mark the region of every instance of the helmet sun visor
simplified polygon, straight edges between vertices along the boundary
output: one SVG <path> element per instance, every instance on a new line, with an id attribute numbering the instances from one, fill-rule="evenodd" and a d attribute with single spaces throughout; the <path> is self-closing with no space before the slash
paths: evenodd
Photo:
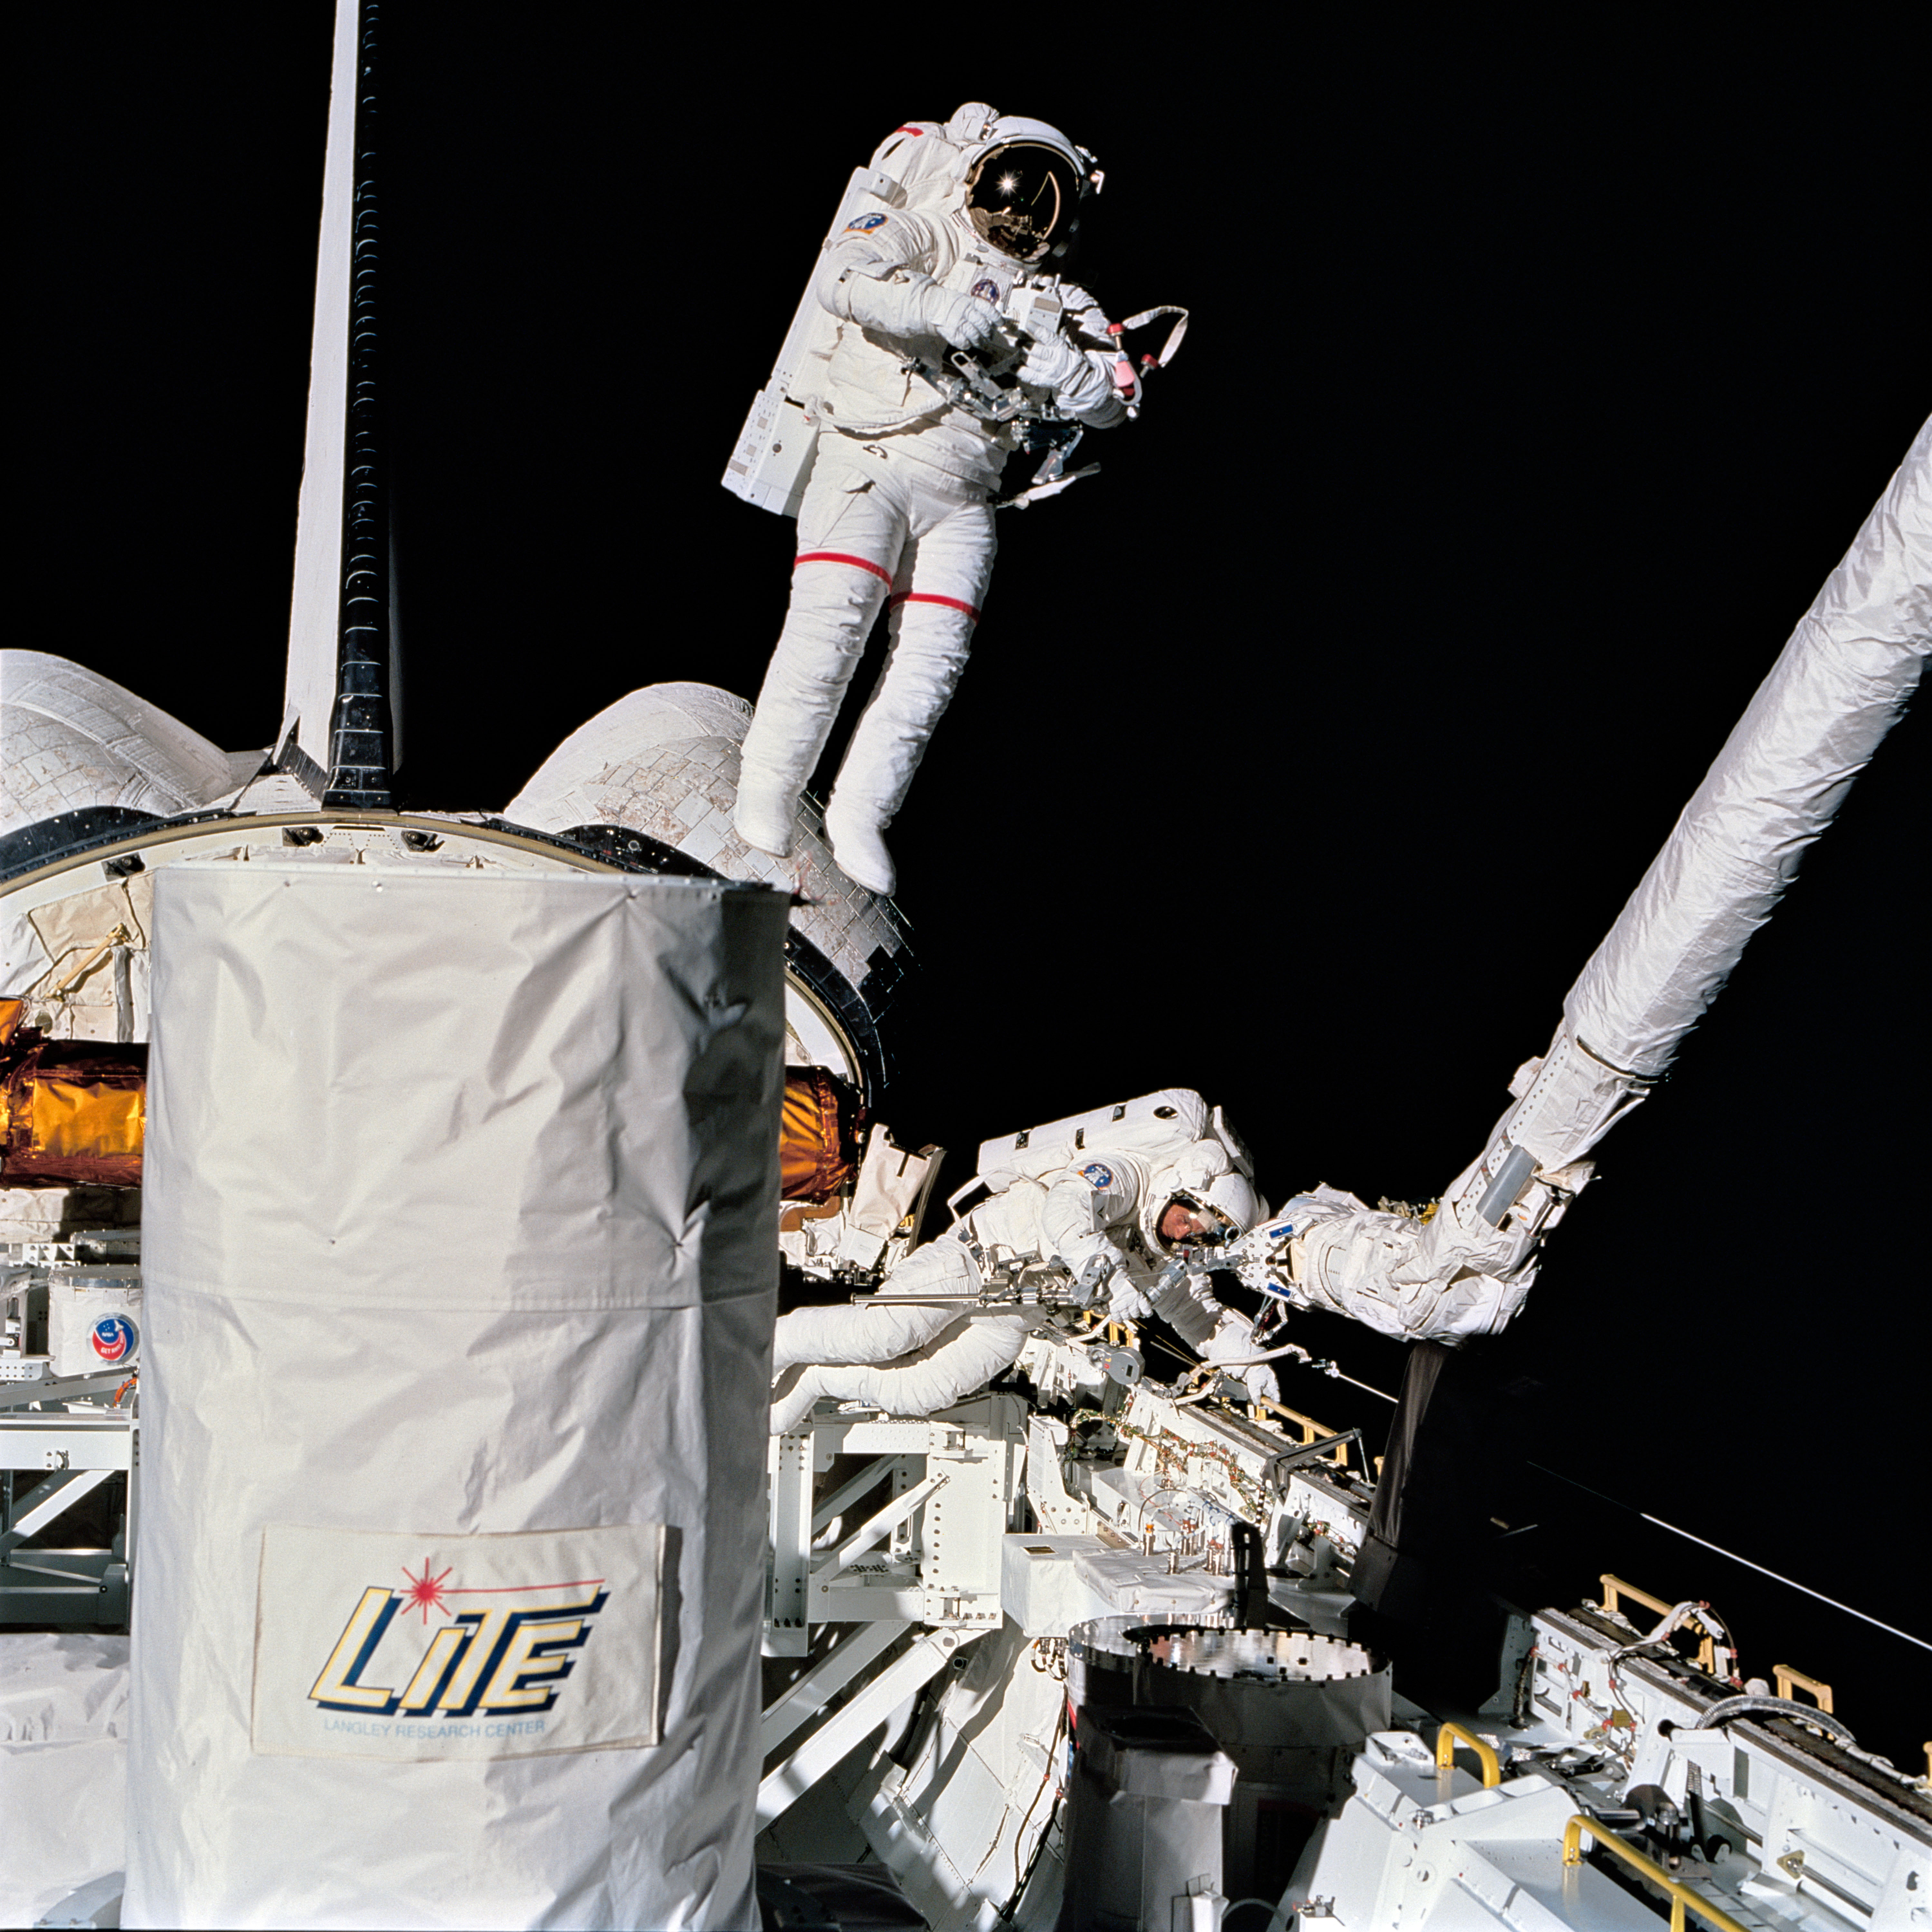
<path id="1" fill-rule="evenodd" d="M 1156 1222 L 1161 1246 L 1170 1252 L 1176 1245 L 1214 1245 L 1238 1232 L 1232 1220 L 1221 1209 L 1189 1190 L 1177 1190 L 1170 1196 Z M 1186 1235 L 1171 1237 L 1160 1230 L 1169 1213 L 1178 1208 L 1198 1223 L 1204 1222 L 1208 1225 Z"/>
<path id="2" fill-rule="evenodd" d="M 1065 157 L 1040 142 L 1016 142 L 990 151 L 977 164 L 968 184 L 968 214 L 979 236 L 1013 259 L 1028 262 L 1040 259 L 1056 241 L 1064 241 L 1072 220 L 1079 192 L 1076 172 Z"/>

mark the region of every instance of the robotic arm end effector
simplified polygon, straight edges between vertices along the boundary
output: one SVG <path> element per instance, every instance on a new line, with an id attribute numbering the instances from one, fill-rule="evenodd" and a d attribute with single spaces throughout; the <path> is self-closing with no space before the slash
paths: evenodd
<path id="1" fill-rule="evenodd" d="M 1355 1196 L 1324 1186 L 1286 1203 L 1279 1216 L 1238 1243 L 1226 1258 L 1246 1286 L 1297 1306 L 1339 1313 L 1396 1339 L 1455 1341 L 1471 1335 L 1498 1332 L 1514 1315 L 1535 1279 L 1542 1240 L 1592 1174 L 1587 1161 L 1546 1170 L 1498 1130 L 1487 1153 L 1457 1178 L 1438 1205 L 1423 1213 L 1371 1208 Z"/>

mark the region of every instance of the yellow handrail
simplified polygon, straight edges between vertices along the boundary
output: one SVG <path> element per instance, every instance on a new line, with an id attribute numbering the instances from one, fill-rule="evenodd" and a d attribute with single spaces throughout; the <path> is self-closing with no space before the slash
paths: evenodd
<path id="1" fill-rule="evenodd" d="M 1670 1932 L 1684 1932 L 1687 1906 L 1722 1932 L 1747 1932 L 1738 1922 L 1690 1889 L 1587 1814 L 1578 1814 L 1569 1820 L 1564 1832 L 1562 1863 L 1566 1868 L 1582 1864 L 1581 1837 L 1586 1830 L 1597 1842 L 1664 1890 L 1671 1898 Z"/>
<path id="2" fill-rule="evenodd" d="M 1250 1404 L 1253 1410 L 1282 1416 L 1300 1426 L 1304 1444 L 1310 1444 L 1338 1432 L 1310 1417 L 1282 1404 L 1263 1399 Z M 1346 1467 L 1348 1445 L 1345 1442 L 1338 1445 L 1330 1460 L 1336 1466 Z"/>
<path id="3" fill-rule="evenodd" d="M 1444 1720 L 1438 1730 L 1436 1749 L 1438 1771 L 1452 1768 L 1456 1742 L 1459 1739 L 1476 1753 L 1482 1766 L 1482 1784 L 1487 1790 L 1502 1782 L 1501 1766 L 1496 1752 L 1487 1742 L 1457 1723 Z"/>
<path id="4" fill-rule="evenodd" d="M 1812 1692 L 1820 1709 L 1828 1714 L 1833 1713 L 1833 1694 L 1832 1688 L 1785 1664 L 1773 1666 L 1778 1696 L 1790 1700 L 1794 1685 Z"/>
<path id="5" fill-rule="evenodd" d="M 1610 1574 L 1602 1573 L 1600 1580 L 1605 1592 L 1603 1606 L 1605 1615 L 1614 1616 L 1620 1613 L 1619 1593 L 1628 1595 L 1659 1616 L 1667 1616 L 1674 1606 Z"/>
<path id="6" fill-rule="evenodd" d="M 1675 1606 L 1609 1573 L 1602 1573 L 1600 1578 L 1604 1592 L 1603 1606 L 1605 1616 L 1618 1615 L 1620 1594 L 1628 1596 L 1660 1616 L 1667 1616 Z M 1697 1667 L 1708 1673 L 1714 1671 L 1715 1662 L 1714 1639 L 1707 1626 L 1703 1628 L 1703 1637 L 1695 1659 Z"/>

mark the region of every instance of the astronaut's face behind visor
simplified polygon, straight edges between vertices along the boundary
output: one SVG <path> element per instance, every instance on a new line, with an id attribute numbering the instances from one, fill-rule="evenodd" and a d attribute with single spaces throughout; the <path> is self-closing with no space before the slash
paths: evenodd
<path id="1" fill-rule="evenodd" d="M 979 236 L 1011 258 L 1026 263 L 1038 261 L 1050 250 L 1063 252 L 1075 229 L 1079 189 L 1075 172 L 1064 158 L 1043 144 L 1017 142 L 994 149 L 981 159 L 968 184 L 968 218 Z"/>

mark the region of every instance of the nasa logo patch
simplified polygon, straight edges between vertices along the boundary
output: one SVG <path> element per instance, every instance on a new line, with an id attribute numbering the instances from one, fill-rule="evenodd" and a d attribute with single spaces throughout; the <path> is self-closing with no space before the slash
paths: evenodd
<path id="1" fill-rule="evenodd" d="M 970 292 L 972 296 L 998 304 L 1002 298 L 1001 292 L 998 284 L 988 278 L 983 278 L 973 284 Z"/>
<path id="2" fill-rule="evenodd" d="M 889 218 L 884 214 L 870 213 L 858 217 L 848 224 L 846 232 L 870 232 L 884 225 Z"/>
<path id="3" fill-rule="evenodd" d="M 1114 1178 L 1111 1169 L 1103 1164 L 1095 1162 L 1085 1166 L 1082 1171 L 1083 1175 L 1096 1190 L 1103 1190 L 1113 1186 Z"/>
<path id="4" fill-rule="evenodd" d="M 134 1324 L 124 1316 L 116 1315 L 104 1318 L 94 1324 L 89 1337 L 94 1352 L 104 1364 L 118 1364 L 132 1354 L 138 1342 L 138 1334 Z"/>

